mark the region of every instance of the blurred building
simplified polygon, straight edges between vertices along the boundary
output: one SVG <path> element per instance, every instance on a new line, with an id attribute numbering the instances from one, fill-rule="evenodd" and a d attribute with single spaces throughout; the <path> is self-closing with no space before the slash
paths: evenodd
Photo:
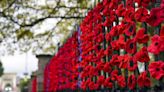
<path id="1" fill-rule="evenodd" d="M 17 75 L 16 73 L 5 73 L 1 76 L 3 77 L 0 77 L 0 92 L 20 92 L 18 85 L 18 84 L 17 80 L 18 82 Z"/>

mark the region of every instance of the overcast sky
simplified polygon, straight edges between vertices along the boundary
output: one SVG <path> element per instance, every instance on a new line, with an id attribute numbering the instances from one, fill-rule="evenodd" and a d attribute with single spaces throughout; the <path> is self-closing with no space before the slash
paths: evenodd
<path id="1" fill-rule="evenodd" d="M 37 66 L 38 59 L 30 52 L 26 53 L 28 54 L 16 54 L 13 56 L 5 56 L 1 57 L 1 60 L 3 64 L 4 70 L 5 68 L 4 72 L 7 73 L 16 73 L 21 76 L 22 75 L 26 72 L 26 69 L 28 72 L 29 73 L 33 72 L 31 71 L 36 71 L 38 67 Z M 27 69 L 26 68 L 27 66 Z"/>

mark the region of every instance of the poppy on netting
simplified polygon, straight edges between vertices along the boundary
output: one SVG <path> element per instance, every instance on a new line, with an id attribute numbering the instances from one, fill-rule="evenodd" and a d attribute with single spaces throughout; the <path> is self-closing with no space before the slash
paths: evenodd
<path id="1" fill-rule="evenodd" d="M 150 87 L 151 86 L 151 82 L 149 77 L 147 77 L 147 72 L 145 71 L 146 72 L 142 72 L 139 76 L 137 80 L 139 88 L 140 87 L 141 88 L 146 87 Z"/>
<path id="2" fill-rule="evenodd" d="M 164 62 L 160 61 L 156 61 L 158 62 L 152 62 L 149 66 L 149 71 L 151 76 L 156 79 L 159 80 L 163 78 L 164 78 Z"/>
<path id="3" fill-rule="evenodd" d="M 131 54 L 134 54 L 135 53 L 137 48 L 136 47 L 136 43 L 134 39 L 128 39 L 126 43 L 126 51 Z"/>
<path id="4" fill-rule="evenodd" d="M 128 82 L 127 84 L 129 88 L 129 89 L 133 90 L 136 86 L 137 82 L 137 80 L 134 74 L 132 76 L 131 74 L 128 78 Z"/>
<path id="5" fill-rule="evenodd" d="M 147 31 L 143 28 L 141 28 L 137 33 L 135 37 L 135 40 L 139 43 L 147 43 L 149 39 L 149 38 L 148 34 L 145 34 L 145 31 Z"/>
<path id="6" fill-rule="evenodd" d="M 106 78 L 103 85 L 108 88 L 112 88 L 113 86 L 113 82 L 112 84 L 111 80 L 109 76 L 108 78 Z"/>
<path id="7" fill-rule="evenodd" d="M 134 57 L 136 61 L 143 62 L 149 62 L 150 60 L 147 49 L 146 47 L 143 47 L 140 51 L 136 53 Z"/>
<path id="8" fill-rule="evenodd" d="M 146 22 L 150 25 L 153 26 L 158 26 L 160 24 L 162 24 L 160 23 L 164 21 L 164 9 L 160 7 L 157 8 L 152 8 L 150 12 L 150 15 Z"/>
<path id="9" fill-rule="evenodd" d="M 139 8 L 135 13 L 135 19 L 140 22 L 145 22 L 149 16 L 148 14 L 148 10 L 145 8 Z"/>
<path id="10" fill-rule="evenodd" d="M 162 51 L 164 51 L 164 40 L 163 40 L 159 37 L 161 36 L 155 35 L 151 38 L 151 44 L 148 48 L 148 51 L 154 54 L 158 54 Z"/>
<path id="11" fill-rule="evenodd" d="M 127 68 L 129 71 L 133 71 L 137 69 L 137 61 L 133 58 L 135 57 L 131 57 L 128 63 Z"/>
<path id="12" fill-rule="evenodd" d="M 121 75 L 119 75 L 118 77 L 117 75 L 117 80 L 116 80 L 118 84 L 121 88 L 124 88 L 126 85 L 125 77 Z"/>

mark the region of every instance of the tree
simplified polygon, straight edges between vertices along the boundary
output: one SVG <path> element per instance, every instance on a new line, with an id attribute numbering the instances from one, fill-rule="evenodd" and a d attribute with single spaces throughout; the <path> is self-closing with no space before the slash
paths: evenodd
<path id="1" fill-rule="evenodd" d="M 91 2 L 86 0 L 0 0 L 0 54 L 12 54 L 16 52 L 14 51 L 25 52 L 31 50 L 35 53 L 40 52 L 47 52 L 54 53 L 55 45 L 59 42 L 63 40 L 58 38 L 62 38 L 64 39 L 68 37 L 73 29 L 76 23 L 79 23 L 85 15 L 85 14 L 89 9 L 88 7 L 90 6 Z M 47 31 L 41 32 L 37 32 L 43 29 Z M 45 28 L 49 26 L 49 30 Z M 51 26 L 50 27 L 50 22 L 51 22 Z"/>
<path id="2" fill-rule="evenodd" d="M 3 65 L 2 64 L 0 60 L 0 77 L 3 75 L 4 71 Z"/>

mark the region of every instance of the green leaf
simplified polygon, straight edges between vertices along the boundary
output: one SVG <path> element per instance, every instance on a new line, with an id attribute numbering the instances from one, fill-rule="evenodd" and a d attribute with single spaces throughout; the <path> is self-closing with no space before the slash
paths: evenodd
<path id="1" fill-rule="evenodd" d="M 32 38 L 33 38 L 33 34 L 30 30 L 26 30 L 22 28 L 21 29 L 16 31 L 17 39 L 19 40 L 25 37 Z"/>

